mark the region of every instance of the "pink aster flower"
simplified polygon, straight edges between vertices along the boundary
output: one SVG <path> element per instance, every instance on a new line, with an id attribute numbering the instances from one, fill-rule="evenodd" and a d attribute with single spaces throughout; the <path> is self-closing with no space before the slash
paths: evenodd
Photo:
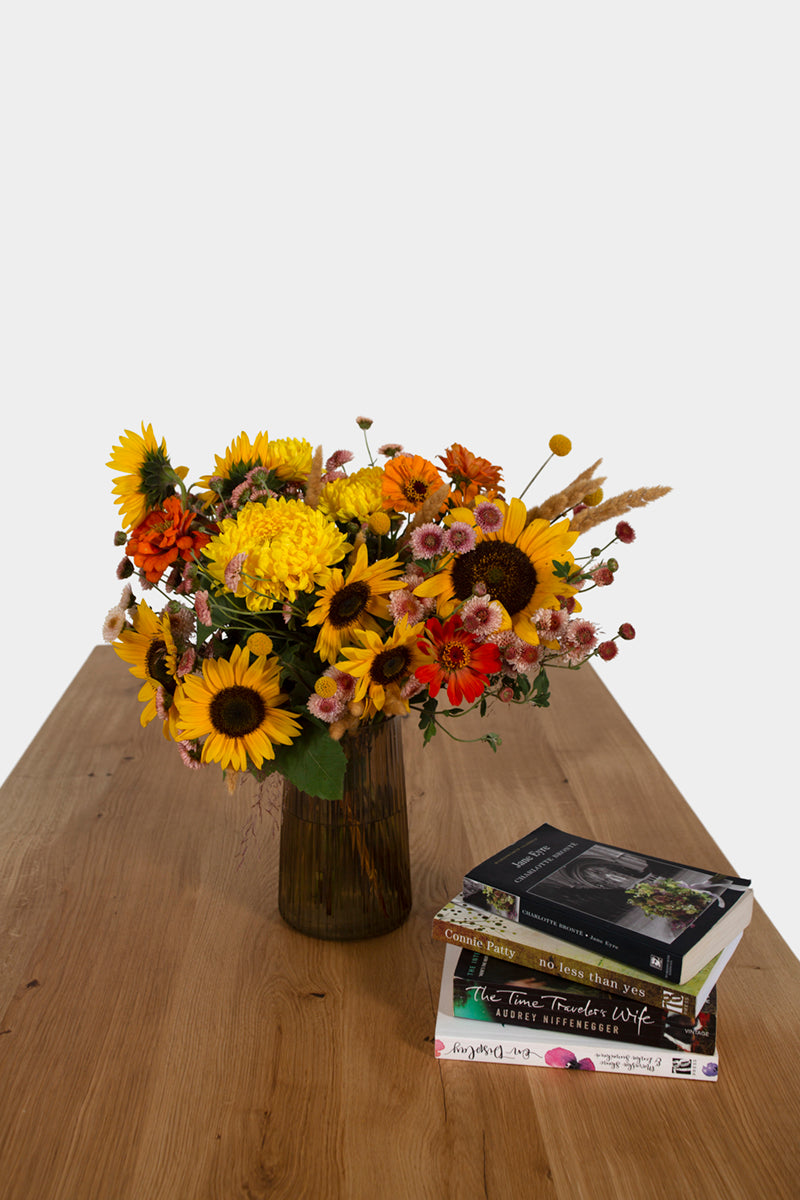
<path id="1" fill-rule="evenodd" d="M 163 686 L 158 685 L 155 692 L 154 702 L 156 714 L 162 721 L 167 719 L 169 705 L 167 702 L 167 695 Z"/>
<path id="2" fill-rule="evenodd" d="M 327 723 L 332 723 L 340 717 L 343 711 L 344 705 L 338 694 L 328 697 L 323 697 L 312 692 L 307 702 L 307 708 L 312 714 Z"/>
<path id="3" fill-rule="evenodd" d="M 598 646 L 597 651 L 598 656 L 604 661 L 610 661 L 615 658 L 618 652 L 618 647 L 614 641 L 605 641 Z"/>
<path id="4" fill-rule="evenodd" d="M 614 579 L 614 573 L 606 566 L 601 566 L 591 573 L 591 578 L 597 586 L 607 586 L 613 583 Z"/>
<path id="5" fill-rule="evenodd" d="M 458 554 L 467 553 L 475 548 L 476 540 L 475 533 L 472 527 L 465 522 L 456 522 L 452 523 L 447 529 L 445 538 L 447 547 L 452 553 Z"/>
<path id="6" fill-rule="evenodd" d="M 476 505 L 473 514 L 480 529 L 485 533 L 495 532 L 502 527 L 504 518 L 502 513 L 499 507 L 493 503 L 488 501 L 484 501 Z"/>
<path id="7" fill-rule="evenodd" d="M 177 675 L 180 678 L 192 672 L 194 668 L 196 660 L 196 653 L 193 647 L 189 647 L 182 655 L 177 667 Z"/>
<path id="8" fill-rule="evenodd" d="M 625 544 L 630 544 L 635 540 L 636 534 L 630 524 L 624 521 L 620 521 L 616 526 L 615 531 L 617 539 Z"/>
<path id="9" fill-rule="evenodd" d="M 323 673 L 333 679 L 337 685 L 337 695 L 341 700 L 343 705 L 352 699 L 355 692 L 356 682 L 355 678 L 349 674 L 342 671 L 333 666 L 331 666 Z"/>
<path id="10" fill-rule="evenodd" d="M 389 458 L 393 458 L 402 452 L 404 448 L 400 443 L 389 443 L 384 444 L 378 448 L 378 453 Z"/>
<path id="11" fill-rule="evenodd" d="M 213 625 L 209 604 L 209 592 L 202 590 L 195 593 L 194 602 L 195 611 L 200 622 L 204 625 L 209 627 Z"/>
<path id="12" fill-rule="evenodd" d="M 425 578 L 425 574 L 422 568 L 417 564 L 413 563 L 409 563 L 404 573 L 400 578 L 400 581 L 412 590 L 413 590 L 423 582 Z"/>
<path id="13" fill-rule="evenodd" d="M 569 621 L 569 614 L 563 609 L 558 610 L 548 609 L 539 609 L 533 615 L 532 620 L 535 625 L 540 638 L 545 641 L 551 641 L 558 640 L 567 628 Z"/>
<path id="14" fill-rule="evenodd" d="M 354 458 L 353 453 L 347 450 L 342 449 L 336 451 L 327 458 L 325 465 L 325 472 L 328 476 L 332 472 L 337 471 Z"/>
<path id="15" fill-rule="evenodd" d="M 537 666 L 542 657 L 542 647 L 538 645 L 532 645 L 526 642 L 522 641 L 517 654 L 515 664 L 516 670 L 527 673 Z"/>
<path id="16" fill-rule="evenodd" d="M 177 743 L 177 746 L 180 757 L 185 766 L 191 769 L 199 769 L 204 765 L 201 760 L 201 751 L 197 743 L 183 740 Z"/>
<path id="17" fill-rule="evenodd" d="M 233 592 L 237 591 L 240 585 L 242 577 L 243 568 L 247 558 L 247 554 L 243 552 L 237 554 L 232 557 L 225 568 L 224 577 L 225 588 Z"/>
<path id="18" fill-rule="evenodd" d="M 121 560 L 116 569 L 116 577 L 121 580 L 130 577 L 134 571 L 133 563 L 126 557 Z"/>
<path id="19" fill-rule="evenodd" d="M 460 613 L 464 627 L 478 641 L 485 640 L 500 629 L 503 619 L 503 614 L 500 604 L 486 596 L 473 596 L 463 604 Z"/>
<path id="20" fill-rule="evenodd" d="M 436 524 L 429 522 L 420 526 L 413 531 L 410 538 L 412 552 L 416 558 L 429 559 L 443 553 L 445 545 L 445 538 L 443 530 Z"/>
<path id="21" fill-rule="evenodd" d="M 403 700 L 409 700 L 424 690 L 426 685 L 413 674 L 406 682 L 401 689 L 400 695 Z"/>
<path id="22" fill-rule="evenodd" d="M 108 643 L 114 642 L 119 636 L 126 624 L 125 615 L 125 611 L 120 607 L 115 607 L 109 611 L 105 619 L 102 630 L 102 636 L 104 641 Z"/>
<path id="23" fill-rule="evenodd" d="M 407 589 L 399 589 L 390 593 L 388 597 L 388 603 L 390 614 L 395 625 L 399 624 L 403 617 L 407 618 L 409 625 L 416 624 L 424 618 L 427 610 L 425 602 Z"/>

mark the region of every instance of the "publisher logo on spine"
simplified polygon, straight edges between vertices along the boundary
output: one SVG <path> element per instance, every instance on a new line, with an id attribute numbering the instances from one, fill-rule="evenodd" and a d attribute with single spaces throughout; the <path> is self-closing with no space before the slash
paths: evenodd
<path id="1" fill-rule="evenodd" d="M 655 954 L 650 954 L 650 965 L 653 970 L 658 971 L 663 971 L 664 961 L 662 956 Z"/>

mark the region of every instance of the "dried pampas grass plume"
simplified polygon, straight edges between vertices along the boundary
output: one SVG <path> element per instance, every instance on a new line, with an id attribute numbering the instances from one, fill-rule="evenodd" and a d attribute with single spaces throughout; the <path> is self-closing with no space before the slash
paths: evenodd
<path id="1" fill-rule="evenodd" d="M 305 489 L 305 503 L 311 508 L 316 509 L 320 500 L 322 488 L 322 445 L 316 448 L 313 456 L 310 470 Z"/>
<path id="2" fill-rule="evenodd" d="M 554 494 L 542 503 L 529 509 L 527 513 L 526 525 L 537 518 L 552 521 L 582 501 L 585 496 L 602 485 L 606 477 L 602 476 L 595 477 L 594 473 L 603 460 L 599 459 L 585 470 L 562 491 Z"/>
<path id="3" fill-rule="evenodd" d="M 626 491 L 595 506 L 584 509 L 573 515 L 570 521 L 570 529 L 581 533 L 605 521 L 620 517 L 634 508 L 642 507 L 672 491 L 670 486 L 655 486 Z"/>

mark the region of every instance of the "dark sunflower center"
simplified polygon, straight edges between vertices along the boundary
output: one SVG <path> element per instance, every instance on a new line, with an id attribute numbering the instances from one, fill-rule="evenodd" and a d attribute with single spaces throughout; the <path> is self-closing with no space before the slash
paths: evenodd
<path id="1" fill-rule="evenodd" d="M 404 647 L 398 647 L 383 651 L 377 655 L 373 661 L 370 672 L 372 682 L 381 685 L 387 685 L 397 681 L 401 677 L 408 672 L 410 660 L 408 648 Z"/>
<path id="2" fill-rule="evenodd" d="M 216 731 L 232 738 L 244 736 L 256 730 L 262 723 L 266 714 L 266 705 L 261 695 L 253 689 L 239 685 L 223 689 L 214 696 L 209 708 L 209 714 L 212 725 Z"/>
<path id="3" fill-rule="evenodd" d="M 500 541 L 485 541 L 473 550 L 456 558 L 452 567 L 452 577 L 454 593 L 459 600 L 466 600 L 473 594 L 477 583 L 484 583 L 491 597 L 501 603 L 511 617 L 525 609 L 533 597 L 537 584 L 537 574 L 527 555 L 515 545 Z"/>
<path id="4" fill-rule="evenodd" d="M 145 668 L 149 677 L 161 685 L 171 694 L 175 691 L 175 681 L 167 671 L 167 650 L 166 643 L 161 639 L 154 639 L 148 649 L 145 662 Z"/>
<path id="5" fill-rule="evenodd" d="M 358 619 L 364 610 L 370 598 L 370 588 L 364 581 L 358 581 L 349 584 L 338 591 L 329 604 L 328 621 L 334 628 L 343 628 L 348 626 Z"/>
<path id="6" fill-rule="evenodd" d="M 402 490 L 405 497 L 409 502 L 416 504 L 420 504 L 426 499 L 429 489 L 429 485 L 422 479 L 414 477 L 404 483 Z"/>

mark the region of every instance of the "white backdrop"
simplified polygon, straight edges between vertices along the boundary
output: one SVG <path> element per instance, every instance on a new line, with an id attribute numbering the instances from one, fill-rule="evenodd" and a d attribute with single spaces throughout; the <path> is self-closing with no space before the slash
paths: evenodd
<path id="1" fill-rule="evenodd" d="M 590 608 L 610 632 L 629 619 L 639 634 L 602 673 L 602 678 L 797 953 L 800 925 L 795 898 L 796 727 L 793 619 L 784 606 L 794 598 L 798 285 L 797 8 L 789 4 L 568 4 L 155 4 L 31 4 L 5 10 L 0 40 L 3 470 L 7 518 L 2 559 L 3 715 L 0 767 L 4 779 L 100 636 L 103 615 L 119 599 L 108 452 L 123 430 L 149 422 L 195 479 L 242 429 L 361 450 L 355 415 L 373 416 L 372 446 L 392 439 L 431 458 L 456 440 L 503 466 L 510 493 L 521 488 L 544 457 L 551 433 L 569 434 L 575 450 L 546 469 L 538 495 L 548 494 L 602 455 L 610 490 L 668 482 L 674 493 L 631 519 L 639 538 L 621 551 L 619 578 Z"/>

